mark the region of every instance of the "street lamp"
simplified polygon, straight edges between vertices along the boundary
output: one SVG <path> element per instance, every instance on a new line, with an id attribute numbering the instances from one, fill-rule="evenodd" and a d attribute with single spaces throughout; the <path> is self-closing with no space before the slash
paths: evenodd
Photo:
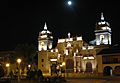
<path id="1" fill-rule="evenodd" d="M 62 73 L 64 73 L 63 76 L 64 74 L 64 78 L 65 76 L 66 71 L 65 73 L 66 70 L 65 65 L 67 64 L 64 62 L 63 61 L 61 65 L 60 65 L 62 69 L 61 72 Z M 65 72 L 63 72 L 63 71 L 64 71 Z"/>
<path id="2" fill-rule="evenodd" d="M 31 67 L 30 63 L 28 66 L 29 70 Z"/>
<path id="3" fill-rule="evenodd" d="M 21 59 L 17 59 L 18 67 L 18 83 L 20 80 L 20 64 L 22 60 Z"/>
<path id="4" fill-rule="evenodd" d="M 22 60 L 21 59 L 17 59 L 17 63 L 20 64 Z"/>
<path id="5" fill-rule="evenodd" d="M 6 63 L 7 71 L 7 77 L 9 74 L 9 68 L 10 64 L 8 63 Z"/>

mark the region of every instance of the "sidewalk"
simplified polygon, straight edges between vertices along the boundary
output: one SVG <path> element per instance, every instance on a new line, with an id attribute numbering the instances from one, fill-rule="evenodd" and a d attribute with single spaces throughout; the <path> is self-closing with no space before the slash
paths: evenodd
<path id="1" fill-rule="evenodd" d="M 38 80 L 20 80 L 19 82 L 16 80 L 11 80 L 11 83 L 38 83 Z"/>

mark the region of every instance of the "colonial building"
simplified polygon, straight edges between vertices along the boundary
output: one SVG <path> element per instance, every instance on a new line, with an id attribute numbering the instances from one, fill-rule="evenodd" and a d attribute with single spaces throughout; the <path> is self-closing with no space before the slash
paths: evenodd
<path id="1" fill-rule="evenodd" d="M 96 38 L 95 41 L 91 41 L 93 45 L 86 43 L 82 38 L 82 36 L 75 37 L 71 37 L 71 35 L 72 34 L 68 33 L 68 38 L 58 39 L 57 46 L 54 48 L 52 48 L 52 44 L 53 40 L 52 32 L 50 32 L 47 28 L 47 26 L 45 22 L 44 30 L 40 32 L 39 31 L 38 44 L 38 69 L 40 69 L 42 70 L 44 74 L 48 74 L 50 75 L 55 73 L 59 74 L 60 73 L 64 73 L 66 74 L 73 73 L 71 74 L 76 73 L 98 73 L 103 74 L 103 64 L 102 66 L 104 60 L 102 57 L 97 55 L 101 50 L 109 48 L 109 47 L 111 44 L 111 31 L 110 24 L 104 20 L 104 17 L 102 12 L 101 15 L 101 21 L 96 23 L 95 34 Z"/>
<path id="2" fill-rule="evenodd" d="M 116 75 L 120 75 L 120 44 L 114 46 L 110 46 L 109 48 L 102 49 L 97 55 L 98 59 L 98 69 L 99 73 L 102 73 L 104 75 L 110 75 L 111 76 Z"/>

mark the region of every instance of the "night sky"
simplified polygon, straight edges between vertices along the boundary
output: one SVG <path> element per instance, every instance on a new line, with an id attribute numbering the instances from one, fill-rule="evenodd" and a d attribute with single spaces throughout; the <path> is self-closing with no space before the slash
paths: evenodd
<path id="1" fill-rule="evenodd" d="M 23 43 L 34 44 L 37 48 L 38 40 L 38 36 L 39 32 L 43 30 L 44 26 L 45 21 L 46 22 L 48 27 L 48 30 L 53 32 L 54 39 L 54 43 L 56 43 L 58 37 L 61 38 L 67 37 L 67 33 L 70 32 L 72 36 L 78 36 L 82 35 L 84 40 L 84 41 L 88 42 L 95 39 L 94 31 L 96 22 L 100 21 L 100 15 L 102 11 L 104 13 L 105 21 L 109 22 L 112 30 L 112 43 L 114 44 L 120 41 L 120 29 L 119 31 L 120 25 L 120 6 L 118 0 L 70 0 L 74 3 L 70 6 L 67 5 L 67 0 L 12 0 L 6 1 L 8 0 L 2 0 L 2 2 L 0 2 L 0 28 L 0 50 L 2 51 L 9 50 L 13 50 L 17 44 L 25 44 Z"/>

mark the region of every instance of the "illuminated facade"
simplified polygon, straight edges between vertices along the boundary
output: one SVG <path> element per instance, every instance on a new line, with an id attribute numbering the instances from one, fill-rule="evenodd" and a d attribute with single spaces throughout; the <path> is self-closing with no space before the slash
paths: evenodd
<path id="1" fill-rule="evenodd" d="M 96 44 L 94 45 L 90 45 L 84 41 L 83 42 L 82 36 L 75 37 L 71 37 L 71 35 L 72 34 L 68 33 L 68 38 L 58 39 L 57 46 L 54 48 L 52 48 L 52 45 L 53 37 L 51 32 L 47 30 L 47 27 L 45 23 L 44 29 L 43 31 L 39 33 L 38 44 L 38 69 L 40 69 L 42 70 L 44 74 L 48 74 L 50 75 L 54 73 L 58 73 L 57 74 L 61 73 L 65 73 L 66 75 L 70 73 L 72 74 L 75 73 L 83 74 L 88 73 L 102 73 L 103 70 L 100 69 L 102 58 L 96 55 L 103 49 L 106 48 L 108 48 L 109 45 L 111 45 L 111 30 L 110 26 L 108 22 L 104 21 L 103 13 L 101 13 L 101 21 L 96 24 L 95 34 L 96 38 L 95 40 Z"/>
<path id="2" fill-rule="evenodd" d="M 68 38 L 62 39 L 58 39 L 58 43 L 56 49 L 58 49 L 59 53 L 60 56 L 61 54 L 61 57 L 64 57 L 63 61 L 60 63 L 65 62 L 66 62 L 65 69 L 66 67 L 65 71 L 68 73 L 72 73 L 72 72 L 76 73 L 81 72 L 94 72 L 96 69 L 96 63 L 97 65 L 96 60 L 95 52 L 94 47 L 95 46 L 90 46 L 85 43 L 82 38 L 82 36 L 76 37 L 70 37 L 70 33 L 68 33 Z"/>
<path id="3" fill-rule="evenodd" d="M 53 38 L 51 32 L 49 32 L 50 37 L 48 36 L 47 35 L 44 39 L 44 34 L 48 33 L 47 32 L 49 30 L 45 29 L 46 26 L 45 24 L 43 31 L 41 32 L 39 33 L 38 44 L 38 50 L 39 48 L 38 57 L 38 69 L 41 69 L 45 75 L 46 73 L 48 74 L 55 73 L 58 69 L 59 71 L 59 73 L 63 71 L 64 72 L 71 73 L 75 72 L 74 73 L 82 72 L 80 73 L 85 72 L 90 72 L 92 73 L 96 71 L 97 62 L 96 59 L 96 53 L 94 47 L 95 46 L 89 46 L 88 44 L 83 41 L 82 36 L 76 37 L 71 37 L 69 32 L 68 34 L 68 37 L 63 39 L 58 39 L 58 41 L 57 46 L 53 49 L 49 48 L 48 50 L 47 47 L 49 46 L 49 42 L 51 42 L 50 44 L 52 43 L 52 39 L 48 39 L 51 38 Z M 43 33 L 44 30 L 46 30 L 46 33 L 43 34 Z M 44 44 L 40 44 L 43 42 L 44 42 Z"/>

